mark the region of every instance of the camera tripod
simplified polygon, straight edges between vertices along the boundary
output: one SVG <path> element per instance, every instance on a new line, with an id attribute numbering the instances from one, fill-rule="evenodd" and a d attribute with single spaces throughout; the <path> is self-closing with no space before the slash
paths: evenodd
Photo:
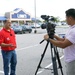
<path id="1" fill-rule="evenodd" d="M 58 61 L 58 65 L 61 71 L 61 74 L 63 75 L 62 65 L 61 64 L 58 51 L 56 46 L 55 46 L 52 44 L 48 41 L 47 42 L 47 43 L 43 53 L 41 56 L 41 58 L 36 70 L 35 75 L 37 75 L 38 70 L 40 69 L 44 69 L 53 70 L 54 75 L 58 75 L 58 72 L 57 63 Z M 42 68 L 41 65 L 43 59 L 46 51 L 49 44 L 50 43 L 51 51 L 51 55 L 53 67 L 53 69 L 46 68 Z M 44 40 L 43 40 L 39 43 L 41 44 Z M 57 60 L 57 61 L 56 62 L 56 60 Z"/>

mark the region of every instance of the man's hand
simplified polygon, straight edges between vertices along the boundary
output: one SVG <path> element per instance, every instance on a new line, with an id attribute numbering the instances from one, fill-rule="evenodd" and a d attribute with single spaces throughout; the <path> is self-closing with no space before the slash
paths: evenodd
<path id="1" fill-rule="evenodd" d="M 16 47 L 16 46 L 12 44 L 8 44 L 2 43 L 1 46 L 4 47 Z"/>
<path id="2" fill-rule="evenodd" d="M 13 47 L 16 48 L 16 45 L 10 44 L 8 44 L 9 47 Z"/>
<path id="3" fill-rule="evenodd" d="M 12 44 L 8 44 L 8 46 L 12 47 L 16 47 Z"/>
<path id="4" fill-rule="evenodd" d="M 45 36 L 44 34 L 44 39 L 47 40 L 49 39 L 49 37 L 47 33 Z"/>

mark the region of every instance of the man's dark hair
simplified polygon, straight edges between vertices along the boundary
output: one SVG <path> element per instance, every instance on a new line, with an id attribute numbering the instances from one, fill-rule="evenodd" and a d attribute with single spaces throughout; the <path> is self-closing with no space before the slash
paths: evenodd
<path id="1" fill-rule="evenodd" d="M 6 20 L 2 21 L 5 23 L 8 21 Z"/>
<path id="2" fill-rule="evenodd" d="M 7 19 L 2 22 L 6 23 L 7 22 L 8 18 L 4 17 Z"/>
<path id="3" fill-rule="evenodd" d="M 69 9 L 65 12 L 67 17 L 71 16 L 72 17 L 75 19 L 75 9 L 74 8 L 70 8 L 72 9 Z"/>

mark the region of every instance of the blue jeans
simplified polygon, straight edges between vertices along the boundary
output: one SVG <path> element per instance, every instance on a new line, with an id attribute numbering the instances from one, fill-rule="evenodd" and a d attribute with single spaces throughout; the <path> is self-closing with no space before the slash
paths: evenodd
<path id="1" fill-rule="evenodd" d="M 17 61 L 17 56 L 15 50 L 11 51 L 7 51 L 9 52 L 2 50 L 1 53 L 2 51 L 3 62 L 4 68 L 3 66 L 4 70 L 4 75 L 9 75 L 9 66 L 10 68 L 10 75 L 17 75 L 15 74 Z"/>

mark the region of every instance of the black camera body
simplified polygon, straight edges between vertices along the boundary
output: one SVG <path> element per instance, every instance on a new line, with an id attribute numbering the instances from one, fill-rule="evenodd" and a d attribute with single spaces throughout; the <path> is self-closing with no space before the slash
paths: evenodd
<path id="1" fill-rule="evenodd" d="M 41 25 L 42 30 L 43 29 L 46 29 L 50 39 L 51 37 L 53 39 L 55 31 L 55 28 L 56 24 L 54 22 L 55 20 L 53 16 L 41 15 L 41 18 L 45 20 L 45 23 Z"/>

